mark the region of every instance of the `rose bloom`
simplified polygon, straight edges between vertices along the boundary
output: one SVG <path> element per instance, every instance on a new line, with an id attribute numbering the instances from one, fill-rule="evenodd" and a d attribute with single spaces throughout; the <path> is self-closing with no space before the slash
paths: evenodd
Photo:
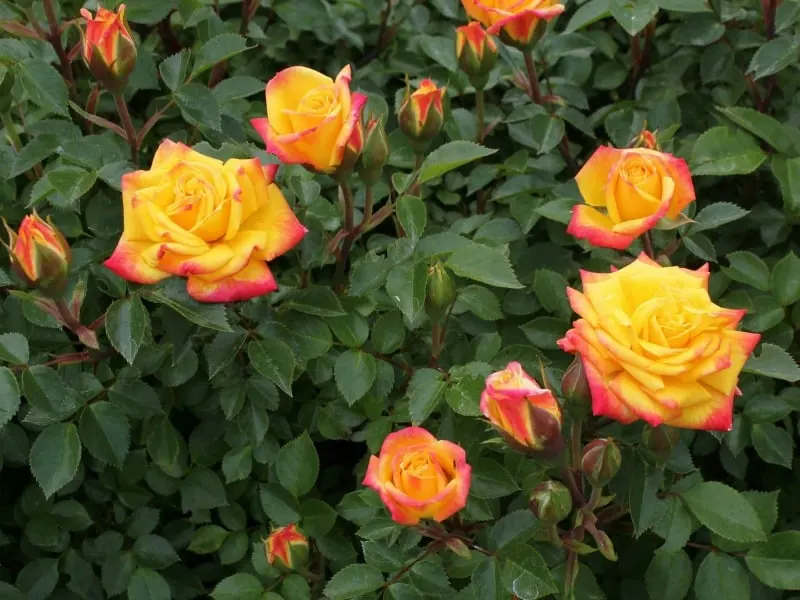
<path id="1" fill-rule="evenodd" d="M 121 277 L 139 283 L 154 283 L 173 275 L 187 277 L 187 292 L 200 302 L 229 302 L 251 298 L 277 290 L 277 284 L 266 263 L 297 245 L 306 233 L 273 180 L 278 165 L 263 166 L 258 159 L 231 159 L 225 162 L 201 154 L 180 143 L 164 140 L 156 152 L 150 169 L 125 174 L 122 179 L 124 231 L 117 247 L 105 265 Z"/>
<path id="2" fill-rule="evenodd" d="M 566 8 L 556 0 L 461 0 L 463 5 L 469 17 L 485 25 L 490 35 L 500 35 L 505 42 L 523 49 L 536 43 L 543 34 L 548 20 L 558 17 Z"/>
<path id="3" fill-rule="evenodd" d="M 425 517 L 441 522 L 465 507 L 471 479 L 471 467 L 467 464 L 464 449 L 450 441 L 438 440 L 425 429 L 418 427 L 408 427 L 387 436 L 383 443 L 379 456 L 371 456 L 363 483 L 377 492 L 390 512 L 393 520 L 403 525 L 415 525 Z"/>
<path id="4" fill-rule="evenodd" d="M 640 418 L 653 426 L 664 424 L 684 428 L 725 431 L 732 428 L 733 397 L 737 392 L 738 376 L 760 338 L 759 334 L 737 331 L 736 327 L 746 311 L 722 308 L 712 302 L 707 291 L 709 274 L 707 265 L 695 271 L 678 267 L 663 267 L 641 254 L 636 261 L 617 271 L 606 274 L 582 272 L 583 292 L 567 289 L 571 306 L 580 317 L 559 344 L 563 350 L 580 355 L 591 392 L 593 412 L 628 424 Z"/>
<path id="5" fill-rule="evenodd" d="M 687 205 L 696 198 L 689 168 L 685 160 L 648 148 L 617 149 L 604 145 L 596 151 L 578 173 L 575 179 L 586 205 L 575 205 L 567 232 L 596 246 L 622 250 L 628 248 L 636 238 L 654 227 L 664 216 L 674 220 Z"/>
<path id="6" fill-rule="evenodd" d="M 512 447 L 521 451 L 542 451 L 548 443 L 559 436 L 562 417 L 560 408 L 556 400 L 548 389 L 540 387 L 538 383 L 524 371 L 520 363 L 511 361 L 505 370 L 491 374 L 486 380 L 485 388 L 481 396 L 480 409 L 482 413 L 501 434 Z"/>
<path id="7" fill-rule="evenodd" d="M 274 154 L 284 163 L 301 164 L 315 171 L 330 173 L 336 170 L 344 162 L 354 163 L 363 146 L 363 131 L 360 118 L 367 97 L 359 93 L 352 93 L 350 89 L 351 69 L 349 65 L 341 70 L 335 80 L 310 68 L 299 66 L 290 67 L 281 71 L 270 80 L 266 87 L 266 118 L 251 119 L 251 123 L 264 141 L 268 152 Z"/>

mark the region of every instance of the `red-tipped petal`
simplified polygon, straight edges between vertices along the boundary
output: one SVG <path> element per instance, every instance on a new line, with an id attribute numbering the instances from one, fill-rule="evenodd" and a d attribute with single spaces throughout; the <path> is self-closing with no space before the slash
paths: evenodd
<path id="1" fill-rule="evenodd" d="M 262 261 L 252 260 L 239 272 L 226 278 L 213 282 L 204 281 L 200 276 L 189 276 L 187 283 L 187 290 L 190 296 L 199 302 L 214 303 L 223 303 L 247 300 L 274 292 L 278 287 L 274 278 L 266 264 Z"/>
<path id="2" fill-rule="evenodd" d="M 575 205 L 573 209 L 572 216 L 566 232 L 580 239 L 584 239 L 594 246 L 624 250 L 628 248 L 635 240 L 635 236 L 621 234 L 613 231 L 614 224 L 610 218 L 588 205 Z"/>

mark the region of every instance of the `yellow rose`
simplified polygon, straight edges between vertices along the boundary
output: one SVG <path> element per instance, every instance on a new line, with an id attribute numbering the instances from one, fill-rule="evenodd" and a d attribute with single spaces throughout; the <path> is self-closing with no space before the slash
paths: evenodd
<path id="1" fill-rule="evenodd" d="M 736 327 L 746 311 L 721 308 L 712 302 L 707 291 L 709 273 L 707 265 L 697 271 L 676 267 L 662 267 L 642 254 L 636 261 L 617 271 L 607 274 L 582 272 L 583 293 L 568 288 L 570 304 L 580 317 L 559 344 L 563 350 L 580 355 L 591 392 L 594 414 L 607 416 L 626 424 L 641 418 L 653 426 L 663 424 L 685 428 L 726 431 L 732 427 L 733 402 L 739 374 L 760 338 L 759 334 L 737 331 Z"/>
<path id="2" fill-rule="evenodd" d="M 188 277 L 187 291 L 196 300 L 204 302 L 229 302 L 251 298 L 274 291 L 278 287 L 266 263 L 297 245 L 306 233 L 273 180 L 278 165 L 263 166 L 258 159 L 231 159 L 225 162 L 201 154 L 182 144 L 164 140 L 156 152 L 150 169 L 126 174 L 122 179 L 124 230 L 116 250 L 104 264 L 124 279 L 140 283 L 154 283 L 173 275 Z"/>
<path id="3" fill-rule="evenodd" d="M 340 71 L 335 80 L 310 68 L 295 66 L 280 71 L 266 85 L 266 104 L 267 118 L 252 119 L 251 123 L 263 139 L 269 152 L 275 155 L 284 163 L 301 164 L 315 171 L 330 173 L 346 163 L 345 168 L 352 167 L 363 146 L 363 131 L 360 118 L 367 97 L 359 93 L 350 93 L 351 70 L 348 65 Z"/>
<path id="4" fill-rule="evenodd" d="M 565 7 L 556 0 L 461 0 L 468 16 L 486 26 L 490 35 L 499 35 L 504 42 L 522 49 L 526 49 L 536 43 L 543 34 L 548 21 L 553 19 L 564 11 Z"/>

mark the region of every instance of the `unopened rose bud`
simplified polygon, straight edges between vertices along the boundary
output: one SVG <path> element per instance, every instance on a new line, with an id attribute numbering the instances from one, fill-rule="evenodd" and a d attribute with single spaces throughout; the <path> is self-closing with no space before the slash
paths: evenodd
<path id="1" fill-rule="evenodd" d="M 403 102 L 398 113 L 398 119 L 400 127 L 404 134 L 410 138 L 417 151 L 424 151 L 431 139 L 439 133 L 444 123 L 444 115 L 443 98 L 446 88 L 439 88 L 431 79 L 424 79 L 419 88 L 412 93 L 407 87 Z"/>
<path id="2" fill-rule="evenodd" d="M 265 546 L 267 561 L 272 566 L 284 571 L 292 571 L 307 564 L 309 557 L 309 544 L 307 539 L 294 523 L 290 525 L 273 530 L 265 541 Z"/>
<path id="3" fill-rule="evenodd" d="M 675 428 L 664 425 L 656 427 L 647 427 L 644 431 L 642 437 L 643 444 L 659 462 L 665 462 L 670 458 L 673 449 L 680 441 L 680 432 Z"/>
<path id="4" fill-rule="evenodd" d="M 460 68 L 468 77 L 473 86 L 477 89 L 483 88 L 487 83 L 489 75 L 497 60 L 497 46 L 492 36 L 488 35 L 479 22 L 473 21 L 466 25 L 456 29 L 456 54 Z"/>
<path id="5" fill-rule="evenodd" d="M 93 77 L 113 93 L 119 93 L 126 87 L 129 77 L 135 66 L 137 55 L 137 49 L 125 16 L 126 5 L 121 4 L 116 13 L 101 7 L 94 18 L 88 9 L 81 9 L 81 14 L 86 21 L 86 29 L 82 31 L 82 52 L 84 60 Z"/>
<path id="6" fill-rule="evenodd" d="M 427 313 L 431 319 L 437 321 L 442 319 L 447 313 L 456 298 L 456 289 L 445 267 L 440 263 L 436 263 L 428 268 L 427 289 L 425 303 Z"/>
<path id="7" fill-rule="evenodd" d="M 64 292 L 71 258 L 70 248 L 65 239 L 49 220 L 44 222 L 35 212 L 25 217 L 16 233 L 3 221 L 10 239 L 6 247 L 9 251 L 12 270 L 30 286 L 49 296 L 55 296 Z"/>
<path id="8" fill-rule="evenodd" d="M 584 369 L 582 359 L 578 356 L 573 361 L 563 375 L 561 383 L 561 391 L 563 396 L 567 401 L 565 406 L 573 417 L 580 420 L 587 416 L 591 407 L 591 393 Z"/>
<path id="9" fill-rule="evenodd" d="M 594 440 L 585 446 L 581 462 L 581 470 L 593 487 L 602 487 L 611 481 L 620 469 L 622 458 L 619 446 L 610 438 Z"/>
<path id="10" fill-rule="evenodd" d="M 542 483 L 536 486 L 532 491 L 530 495 L 530 508 L 533 514 L 542 522 L 548 524 L 555 524 L 566 518 L 572 512 L 573 502 L 569 489 L 561 482 L 551 480 Z"/>
<path id="11" fill-rule="evenodd" d="M 605 558 L 611 561 L 617 561 L 617 555 L 610 537 L 603 531 L 595 529 L 591 533 L 597 545 L 598 549 Z"/>
<path id="12" fill-rule="evenodd" d="M 361 156 L 361 162 L 360 175 L 363 181 L 368 184 L 373 184 L 380 180 L 384 167 L 389 158 L 390 150 L 386 133 L 384 128 L 382 119 L 370 118 L 367 122 L 364 135 L 365 139 Z"/>

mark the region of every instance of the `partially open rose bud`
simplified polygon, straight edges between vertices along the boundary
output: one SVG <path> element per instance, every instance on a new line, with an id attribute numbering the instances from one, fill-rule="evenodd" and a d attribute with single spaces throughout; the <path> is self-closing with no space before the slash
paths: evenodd
<path id="1" fill-rule="evenodd" d="M 125 87 L 136 63 L 137 49 L 125 16 L 126 5 L 121 4 L 116 13 L 100 7 L 95 17 L 86 9 L 81 9 L 81 14 L 86 21 L 85 31 L 81 30 L 82 36 L 82 52 L 84 60 L 93 77 L 113 93 L 121 92 Z"/>
<path id="2" fill-rule="evenodd" d="M 489 74 L 496 63 L 498 50 L 494 39 L 483 28 L 479 22 L 473 21 L 466 25 L 456 29 L 456 54 L 460 68 L 468 77 L 473 86 L 477 88 L 483 88 L 487 83 Z"/>
<path id="3" fill-rule="evenodd" d="M 569 490 L 563 483 L 551 480 L 542 483 L 536 486 L 532 491 L 530 495 L 530 508 L 533 514 L 542 522 L 548 524 L 555 524 L 563 520 L 571 513 L 573 506 L 572 498 Z"/>
<path id="4" fill-rule="evenodd" d="M 71 257 L 69 245 L 59 231 L 48 221 L 41 219 L 36 212 L 25 217 L 16 233 L 3 221 L 9 236 L 9 241 L 6 247 L 9 251 L 11 266 L 14 272 L 30 286 L 39 290 L 46 295 L 53 296 L 61 294 L 65 288 Z"/>
<path id="5" fill-rule="evenodd" d="M 620 469 L 622 458 L 619 446 L 610 438 L 594 440 L 585 446 L 581 462 L 581 470 L 593 487 L 602 487 L 611 481 Z"/>
<path id="6" fill-rule="evenodd" d="M 444 120 L 443 98 L 446 88 L 439 88 L 431 79 L 424 79 L 418 89 L 412 93 L 407 88 L 403 102 L 399 110 L 398 119 L 400 127 L 404 134 L 410 138 L 418 151 L 423 151 L 431 139 L 438 134 L 442 127 Z"/>
<path id="7" fill-rule="evenodd" d="M 269 564 L 281 570 L 291 571 L 306 564 L 309 558 L 309 544 L 307 539 L 294 523 L 290 525 L 273 530 L 265 541 L 267 560 Z"/>

